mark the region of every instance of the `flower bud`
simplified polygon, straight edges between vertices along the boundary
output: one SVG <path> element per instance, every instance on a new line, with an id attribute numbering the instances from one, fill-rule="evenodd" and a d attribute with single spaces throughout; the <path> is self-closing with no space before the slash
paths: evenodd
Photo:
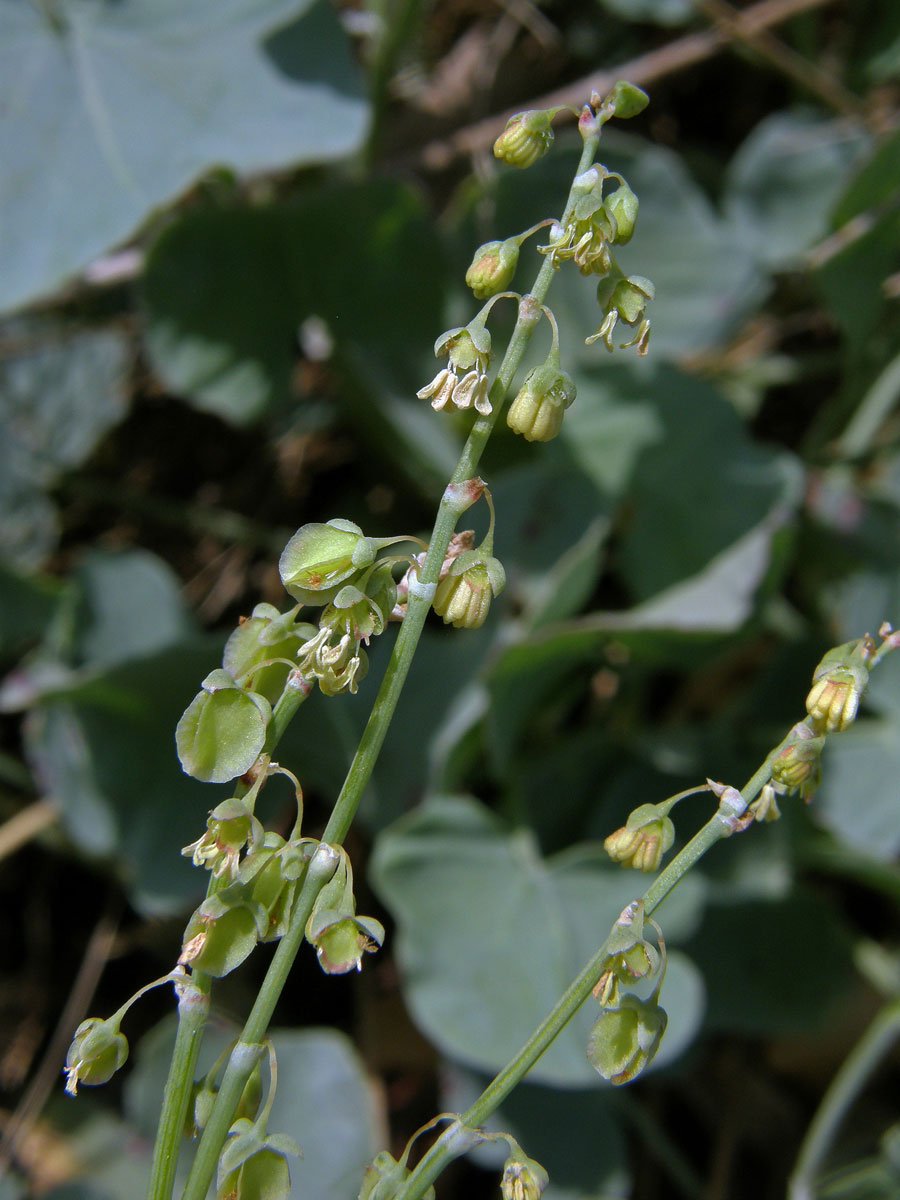
<path id="1" fill-rule="evenodd" d="M 381 634 L 397 598 L 397 589 L 391 574 L 391 564 L 387 562 L 377 566 L 361 583 L 362 588 L 352 584 L 343 585 L 325 608 L 320 619 L 320 625 L 348 634 L 357 641 L 368 643 L 371 637 Z"/>
<path id="2" fill-rule="evenodd" d="M 859 704 L 868 683 L 868 666 L 875 649 L 871 638 L 867 637 L 835 647 L 823 657 L 813 674 L 813 686 L 806 700 L 807 712 L 824 731 L 835 732 L 845 730 L 855 719 Z"/>
<path id="3" fill-rule="evenodd" d="M 809 715 L 828 732 L 835 732 L 844 730 L 854 721 L 862 692 L 852 671 L 848 668 L 835 668 L 816 682 L 807 696 L 806 705 Z"/>
<path id="4" fill-rule="evenodd" d="M 67 1053 L 64 1071 L 66 1078 L 65 1091 L 73 1096 L 77 1094 L 78 1083 L 94 1086 L 106 1083 L 128 1058 L 128 1044 L 124 1035 L 119 1031 L 118 1022 L 115 1018 L 105 1021 L 97 1017 L 84 1020 L 77 1028 Z"/>
<path id="5" fill-rule="evenodd" d="M 546 1171 L 537 1161 L 527 1157 L 517 1145 L 516 1150 L 511 1153 L 505 1164 L 501 1182 L 501 1200 L 538 1200 L 550 1182 Z"/>
<path id="6" fill-rule="evenodd" d="M 217 877 L 225 874 L 233 880 L 237 873 L 240 852 L 250 839 L 254 843 L 262 842 L 263 827 L 242 798 L 232 797 L 219 805 L 211 812 L 207 822 L 207 830 L 201 838 L 181 850 L 182 855 L 191 857 L 194 865 L 207 868 Z"/>
<path id="7" fill-rule="evenodd" d="M 456 327 L 442 333 L 435 341 L 434 352 L 437 357 L 447 354 L 450 368 L 466 371 L 473 367 L 484 371 L 490 360 L 492 339 L 483 319 L 477 317 L 465 327 Z"/>
<path id="8" fill-rule="evenodd" d="M 487 616 L 492 598 L 500 593 L 505 585 L 505 572 L 499 560 L 481 550 L 463 551 L 454 558 L 447 573 L 437 586 L 433 601 L 433 609 L 446 623 L 458 628 L 478 628 L 483 624 Z"/>
<path id="9" fill-rule="evenodd" d="M 216 1200 L 288 1200 L 290 1193 L 290 1177 L 286 1155 L 300 1156 L 300 1150 L 293 1138 L 283 1134 L 270 1134 L 264 1138 L 258 1129 L 246 1119 L 237 1119 L 232 1126 L 227 1141 L 219 1159 Z"/>
<path id="10" fill-rule="evenodd" d="M 514 237 L 502 241 L 494 241 L 484 244 L 476 250 L 473 260 L 465 275 L 465 281 L 478 299 L 486 299 L 506 289 L 515 274 L 520 251 L 519 243 Z"/>
<path id="11" fill-rule="evenodd" d="M 325 626 L 300 649 L 298 667 L 304 677 L 316 679 L 323 694 L 333 696 L 345 690 L 355 695 L 360 683 L 367 673 L 368 657 L 351 634 Z"/>
<path id="12" fill-rule="evenodd" d="M 603 1009 L 592 1027 L 588 1043 L 588 1059 L 602 1077 L 616 1086 L 629 1082 L 642 1072 L 655 1055 L 667 1025 L 667 1015 L 653 996 L 645 1001 L 634 995 L 625 995 L 618 1007 Z"/>
<path id="13" fill-rule="evenodd" d="M 301 603 L 316 605 L 325 603 L 332 599 L 340 585 L 374 562 L 379 542 L 364 536 L 360 528 L 352 522 L 341 519 L 333 519 L 324 524 L 313 523 L 302 526 L 288 542 L 280 558 L 279 571 L 284 588 Z"/>
<path id="14" fill-rule="evenodd" d="M 308 624 L 295 622 L 298 606 L 289 612 L 281 614 L 273 605 L 262 603 L 255 606 L 250 618 L 243 618 L 227 640 L 223 654 L 223 668 L 236 680 L 248 677 L 244 682 L 248 682 L 255 692 L 262 694 L 272 705 L 276 702 L 283 689 L 288 668 L 279 662 L 254 670 L 255 665 L 273 659 L 293 659 L 300 645 L 315 633 L 315 628 Z"/>
<path id="15" fill-rule="evenodd" d="M 572 377 L 558 367 L 558 359 L 554 361 L 549 358 L 544 363 L 530 371 L 507 412 L 507 424 L 515 432 L 520 434 L 530 441 L 547 442 L 557 435 L 561 427 L 564 413 L 574 400 L 577 391 Z"/>
<path id="16" fill-rule="evenodd" d="M 638 87 L 624 80 L 619 79 L 602 103 L 603 108 L 612 109 L 615 116 L 621 119 L 629 119 L 641 113 L 647 106 L 649 102 L 649 96 Z"/>
<path id="17" fill-rule="evenodd" d="M 651 281 L 644 277 L 635 275 L 621 280 L 615 285 L 609 304 L 614 307 L 621 319 L 630 324 L 634 324 L 643 313 L 648 300 L 652 300 L 655 295 L 655 288 Z"/>
<path id="18" fill-rule="evenodd" d="M 781 815 L 777 802 L 777 793 L 771 783 L 767 783 L 762 789 L 757 799 L 750 804 L 749 810 L 757 822 L 769 822 L 779 819 Z"/>
<path id="19" fill-rule="evenodd" d="M 611 858 L 626 867 L 632 867 L 648 872 L 656 870 L 664 853 L 670 848 L 674 840 L 674 825 L 670 818 L 662 812 L 657 805 L 647 804 L 635 809 L 629 816 L 625 825 L 607 837 L 604 842 L 604 848 Z"/>
<path id="20" fill-rule="evenodd" d="M 519 168 L 527 168 L 548 151 L 554 138 L 551 122 L 553 116 L 557 110 L 529 110 L 515 115 L 509 119 L 504 130 L 496 140 L 493 147 L 494 155 L 509 165 Z"/>
<path id="21" fill-rule="evenodd" d="M 387 1200 L 396 1195 L 403 1182 L 409 1177 L 410 1171 L 405 1162 L 409 1147 L 398 1163 L 388 1151 L 380 1151 L 368 1166 L 364 1174 L 357 1200 Z M 422 1200 L 435 1200 L 434 1186 L 430 1186 L 422 1195 Z"/>
<path id="22" fill-rule="evenodd" d="M 264 919 L 264 914 L 255 912 L 247 901 L 227 903 L 222 899 L 223 892 L 208 897 L 190 918 L 183 937 L 183 946 L 178 962 L 217 978 L 228 974 L 242 963 L 254 949 L 260 936 L 260 924 Z"/>
<path id="23" fill-rule="evenodd" d="M 820 756 L 825 740 L 823 735 L 818 736 L 802 721 L 793 727 L 789 741 L 775 756 L 770 765 L 771 777 L 777 789 L 789 792 L 798 791 L 805 799 L 815 790 L 819 781 L 819 770 Z"/>
<path id="24" fill-rule="evenodd" d="M 612 240 L 617 244 L 626 244 L 632 237 L 637 217 L 639 204 L 638 198 L 627 184 L 623 184 L 609 195 L 605 202 L 607 209 L 615 220 L 616 232 Z"/>

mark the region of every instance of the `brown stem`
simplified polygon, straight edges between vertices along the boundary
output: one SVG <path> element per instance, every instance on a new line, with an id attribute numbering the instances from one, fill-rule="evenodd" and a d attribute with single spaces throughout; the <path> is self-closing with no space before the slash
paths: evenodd
<path id="1" fill-rule="evenodd" d="M 731 40 L 745 46 L 804 90 L 816 96 L 822 103 L 843 115 L 858 118 L 862 112 L 861 101 L 846 89 L 838 79 L 825 69 L 803 57 L 779 39 L 767 28 L 750 29 L 745 26 L 741 13 L 724 0 L 693 0 L 696 7 Z"/>
<path id="2" fill-rule="evenodd" d="M 737 39 L 748 41 L 769 28 L 803 12 L 829 4 L 834 0 L 763 0 L 742 12 L 735 12 L 734 21 L 728 31 L 720 27 L 686 35 L 660 48 L 567 84 L 562 88 L 528 102 L 528 108 L 547 108 L 568 104 L 579 109 L 584 97 L 594 91 L 605 94 L 621 77 L 642 86 L 712 57 Z M 430 169 L 443 169 L 458 157 L 484 150 L 491 145 L 502 130 L 511 112 L 504 112 L 465 127 L 446 140 L 432 142 L 423 149 L 423 163 Z"/>

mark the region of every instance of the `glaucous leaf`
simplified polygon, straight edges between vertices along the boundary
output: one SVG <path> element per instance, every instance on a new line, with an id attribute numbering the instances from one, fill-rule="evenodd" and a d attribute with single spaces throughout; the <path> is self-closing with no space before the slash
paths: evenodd
<path id="1" fill-rule="evenodd" d="M 18 305 L 52 289 L 108 247 L 128 236 L 153 209 L 178 194 L 205 170 L 224 163 L 243 173 L 336 158 L 356 149 L 364 133 L 367 108 L 338 18 L 329 5 L 301 0 L 275 0 L 263 6 L 253 0 L 197 0 L 187 7 L 177 0 L 162 0 L 150 6 L 136 0 L 100 5 L 78 2 L 50 8 L 3 0 L 0 4 L 0 73 L 11 99 L 0 115 L 0 159 L 5 165 L 0 191 L 6 234 L 0 308 Z"/>
<path id="2" fill-rule="evenodd" d="M 65 829 L 85 855 L 113 859 L 136 908 L 147 914 L 171 913 L 204 889 L 206 880 L 176 850 L 200 835 L 210 803 L 207 791 L 180 770 L 174 751 L 172 733 L 184 702 L 216 650 L 206 639 L 119 664 L 87 680 L 76 677 L 38 699 L 26 721 L 26 752 L 44 793 L 58 801 Z"/>
<path id="3" fill-rule="evenodd" d="M 770 115 L 756 126 L 730 162 L 724 200 L 725 214 L 732 220 L 735 237 L 758 257 L 768 270 L 788 270 L 799 266 L 807 249 L 828 232 L 830 211 L 870 141 L 862 129 L 845 120 L 827 119 L 799 112 L 784 112 Z"/>
<path id="4" fill-rule="evenodd" d="M 0 554 L 23 569 L 38 566 L 55 544 L 57 536 L 56 507 L 46 494 L 64 470 L 82 464 L 106 432 L 124 416 L 127 404 L 124 385 L 128 351 L 127 339 L 115 331 L 71 331 L 45 320 L 21 320 L 7 323 L 4 330 L 12 345 L 21 347 L 0 357 L 0 519 Z M 13 7 L 9 0 L 1 0 L 0 5 L 0 30 L 3 11 Z M 0 34 L 0 59 L 4 50 Z"/>
<path id="5" fill-rule="evenodd" d="M 77 653 L 79 661 L 91 667 L 104 667 L 143 656 L 185 640 L 197 631 L 182 599 L 180 582 L 165 562 L 145 550 L 132 549 L 118 552 L 91 551 L 78 566 L 74 576 L 82 598 L 83 613 L 79 626 Z"/>
<path id="6" fill-rule="evenodd" d="M 440 316 L 440 247 L 420 199 L 410 188 L 382 180 L 323 189 L 293 203 L 246 209 L 199 209 L 172 223 L 149 252 L 142 294 L 147 315 L 147 347 L 154 365 L 170 389 L 235 423 L 251 421 L 270 405 L 287 403 L 298 325 L 316 316 L 328 341 L 387 363 L 411 385 L 409 355 L 432 342 Z M 335 248 L 339 245 L 345 268 L 335 271 Z M 347 287 L 349 268 L 355 286 Z"/>
<path id="7" fill-rule="evenodd" d="M 488 811 L 471 799 L 434 796 L 409 817 L 379 835 L 372 865 L 371 879 L 398 922 L 397 953 L 404 977 L 407 1002 L 418 1025 L 446 1055 L 476 1068 L 496 1070 L 516 1052 L 602 941 L 619 912 L 640 888 L 628 874 L 599 861 L 566 856 L 544 861 L 527 831 L 507 832 Z M 552 1045 L 530 1074 L 535 1081 L 570 1087 L 590 1086 L 596 1081 L 584 1055 L 591 1015 L 589 1002 Z M 702 984 L 692 963 L 673 952 L 667 984 L 673 1035 L 660 1061 L 681 1051 L 695 1033 L 703 1016 Z"/>

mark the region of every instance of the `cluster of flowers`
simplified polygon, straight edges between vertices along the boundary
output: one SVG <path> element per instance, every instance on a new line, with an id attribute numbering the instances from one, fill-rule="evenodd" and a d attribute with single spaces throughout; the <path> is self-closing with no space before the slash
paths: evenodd
<path id="1" fill-rule="evenodd" d="M 845 731 L 855 719 L 873 664 L 900 644 L 900 634 L 885 624 L 879 632 L 883 640 L 879 647 L 870 635 L 834 648 L 825 655 L 814 671 L 812 686 L 806 700 L 807 718 L 794 726 L 768 760 L 769 778 L 749 805 L 737 789 L 707 780 L 706 787 L 720 797 L 719 815 L 729 834 L 745 828 L 754 821 L 770 821 L 779 818 L 777 797 L 795 793 L 808 800 L 819 783 L 821 753 L 827 734 Z M 615 1083 L 628 1082 L 652 1059 L 666 1026 L 665 1014 L 657 1002 L 659 983 L 648 1001 L 631 994 L 620 996 L 620 986 L 654 976 L 659 964 L 657 950 L 643 940 L 643 922 L 639 901 L 624 910 L 607 943 L 607 953 L 594 994 L 603 1007 L 589 1044 L 589 1057 L 601 1074 Z M 669 813 L 673 805 L 696 788 L 658 804 L 644 804 L 632 811 L 625 824 L 604 840 L 605 850 L 615 862 L 647 872 L 657 870 L 664 855 L 674 843 L 675 829 Z"/>
<path id="2" fill-rule="evenodd" d="M 613 927 L 606 944 L 607 951 L 593 995 L 600 1005 L 600 1013 L 592 1028 L 588 1043 L 588 1059 L 603 1078 L 616 1085 L 627 1083 L 641 1073 L 655 1055 L 667 1026 L 667 1014 L 658 1002 L 665 971 L 665 945 L 660 930 L 653 922 L 657 935 L 658 949 L 645 939 L 643 905 L 635 900 L 623 910 Z M 644 999 L 634 991 L 622 991 L 654 978 L 656 982 L 650 995 Z"/>
<path id="3" fill-rule="evenodd" d="M 518 301 L 520 323 L 529 324 L 542 311 L 553 327 L 553 343 L 545 361 L 529 373 L 506 413 L 509 427 L 530 441 L 549 441 L 559 433 L 565 411 L 575 399 L 575 383 L 560 365 L 558 333 L 552 313 L 529 297 L 506 291 L 516 272 L 522 243 L 544 226 L 551 226 L 549 242 L 537 248 L 557 267 L 571 259 L 583 274 L 600 275 L 597 295 L 603 318 L 597 331 L 586 340 L 589 344 L 600 339 L 610 352 L 615 348 L 614 332 L 621 321 L 634 331 L 619 347 L 635 346 L 639 355 L 647 353 L 650 325 L 644 310 L 654 295 L 653 284 L 641 275 L 626 276 L 616 263 L 610 247 L 627 243 L 633 235 L 638 212 L 638 199 L 622 176 L 594 163 L 577 178 L 564 221 L 545 220 L 520 234 L 483 244 L 476 251 L 465 278 L 475 297 L 489 301 L 470 324 L 445 331 L 435 341 L 435 355 L 448 355 L 448 363 L 416 395 L 431 402 L 434 410 L 474 410 L 484 419 L 493 412 L 488 373 L 491 357 L 491 339 L 486 323 L 493 302 L 504 297 Z M 512 118 L 494 144 L 494 155 L 511 166 L 526 168 L 547 152 L 553 140 L 552 121 L 560 108 L 522 112 Z M 632 85 L 620 81 L 604 100 L 595 94 L 580 116 L 579 124 L 583 137 L 596 132 L 612 116 L 629 118 L 641 112 L 648 100 L 645 94 Z M 618 185 L 607 191 L 610 181 Z"/>

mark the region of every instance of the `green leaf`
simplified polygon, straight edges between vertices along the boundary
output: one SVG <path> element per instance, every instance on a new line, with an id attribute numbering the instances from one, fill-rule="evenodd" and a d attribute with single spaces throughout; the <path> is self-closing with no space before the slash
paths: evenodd
<path id="1" fill-rule="evenodd" d="M 82 596 L 85 613 L 79 624 L 78 659 L 93 667 L 104 667 L 149 654 L 187 639 L 197 630 L 181 598 L 181 585 L 174 573 L 162 560 L 144 550 L 135 549 L 121 552 L 93 551 L 86 556 L 74 574 Z"/>
<path id="2" fill-rule="evenodd" d="M 278 1058 L 279 1084 L 270 1120 L 270 1127 L 295 1137 L 304 1153 L 300 1162 L 291 1162 L 292 1197 L 315 1197 L 319 1200 L 343 1200 L 356 1193 L 365 1168 L 378 1147 L 380 1137 L 372 1095 L 363 1065 L 348 1038 L 334 1029 L 276 1030 L 270 1033 Z"/>
<path id="3" fill-rule="evenodd" d="M 862 130 L 844 120 L 825 120 L 811 114 L 788 112 L 771 114 L 756 126 L 729 164 L 724 201 L 725 211 L 741 244 L 749 247 L 768 270 L 789 270 L 801 265 L 805 251 L 828 232 L 830 212 L 853 167 L 870 142 Z"/>
<path id="4" fill-rule="evenodd" d="M 599 567 L 600 552 L 610 526 L 603 499 L 589 477 L 573 467 L 566 454 L 552 451 L 545 457 L 491 478 L 491 488 L 494 504 L 502 522 L 502 533 L 498 536 L 496 548 L 506 570 L 509 595 L 520 595 L 531 626 L 576 613 L 593 590 Z"/>
<path id="5" fill-rule="evenodd" d="M 67 588 L 49 577 L 29 577 L 6 564 L 0 558 L 0 656 L 6 660 L 28 643 L 39 640 L 51 623 Z"/>
<path id="6" fill-rule="evenodd" d="M 22 568 L 36 567 L 53 547 L 57 537 L 56 506 L 45 496 L 64 470 L 82 464 L 106 432 L 124 416 L 127 402 L 123 385 L 128 355 L 127 339 L 115 332 L 70 332 L 58 324 L 42 320 L 9 322 L 3 330 L 13 345 L 21 348 L 0 358 L 0 540 L 0 554 Z M 9 7 L 9 0 L 0 0 L 0 8 Z"/>
<path id="7" fill-rule="evenodd" d="M 404 977 L 406 999 L 416 1023 L 444 1053 L 468 1065 L 495 1070 L 516 1052 L 603 940 L 616 916 L 640 888 L 631 874 L 611 867 L 601 851 L 575 851 L 544 862 L 527 832 L 508 833 L 480 804 L 465 798 L 433 797 L 410 816 L 378 836 L 372 867 L 371 879 L 398 922 L 397 953 Z M 536 1081 L 575 1088 L 595 1083 L 585 1057 L 586 1038 L 592 1015 L 589 1002 L 548 1050 L 529 1076 Z M 676 952 L 670 956 L 671 1036 L 659 1062 L 680 1052 L 695 1034 L 703 1012 L 702 987 L 694 967 Z M 659 918 L 668 933 L 690 925 L 701 894 L 690 890 L 679 899 L 684 908 Z"/>
<path id="8" fill-rule="evenodd" d="M 827 304 L 846 337 L 852 353 L 858 357 L 870 352 L 873 333 L 889 311 L 889 299 L 883 285 L 891 272 L 891 267 L 900 247 L 900 211 L 889 205 L 871 224 L 865 223 L 862 232 L 842 245 L 820 265 L 814 275 Z"/>
<path id="9" fill-rule="evenodd" d="M 756 444 L 747 437 L 736 413 L 711 387 L 666 369 L 658 372 L 645 392 L 655 400 L 664 435 L 638 459 L 628 496 L 631 515 L 620 546 L 619 567 L 637 599 L 644 600 L 700 571 L 716 557 L 766 519 L 781 513 L 780 524 L 801 500 L 802 480 L 799 464 L 790 455 Z"/>
<path id="10" fill-rule="evenodd" d="M 876 144 L 869 156 L 846 186 L 831 215 L 833 228 L 839 228 L 867 209 L 874 209 L 884 206 L 891 206 L 896 196 L 897 181 L 896 164 L 900 155 L 900 129 L 889 134 Z"/>
<path id="11" fill-rule="evenodd" d="M 176 743 L 179 759 L 185 772 L 199 780 L 211 783 L 225 783 L 245 773 L 255 762 L 264 745 L 271 707 L 263 697 L 232 686 L 199 693 L 184 712 L 176 727 Z"/>
<path id="12" fill-rule="evenodd" d="M 900 721 L 896 715 L 884 720 L 860 719 L 849 729 L 828 739 L 823 755 L 821 784 L 815 795 L 813 814 L 824 826 L 851 846 L 864 851 L 880 862 L 893 862 L 900 848 Z"/>
<path id="13" fill-rule="evenodd" d="M 382 1135 L 375 1099 L 365 1069 L 349 1039 L 334 1029 L 310 1028 L 299 1030 L 272 1028 L 269 1033 L 278 1061 L 278 1087 L 268 1125 L 271 1131 L 285 1134 L 301 1146 L 302 1160 L 290 1160 L 291 1197 L 320 1200 L 344 1200 L 356 1194 L 364 1169 L 378 1148 Z M 151 1138 L 155 1132 L 161 1094 L 175 1037 L 175 1021 L 166 1019 L 149 1032 L 135 1048 L 135 1066 L 125 1084 L 126 1110 L 145 1138 Z M 221 1027 L 210 1028 L 204 1039 L 199 1066 L 200 1073 L 209 1070 L 218 1054 L 238 1036 L 238 1028 Z"/>
<path id="14" fill-rule="evenodd" d="M 637 22 L 644 21 L 666 26 L 673 26 L 687 23 L 694 17 L 695 9 L 691 0 L 601 0 L 602 7 L 616 16 L 625 20 Z"/>
<path id="15" fill-rule="evenodd" d="M 889 621 L 895 629 L 900 625 L 900 570 L 888 572 L 872 570 L 862 570 L 852 574 L 831 590 L 828 596 L 828 603 L 836 628 L 835 642 L 849 641 L 868 633 L 875 636 L 883 622 Z M 870 673 L 864 700 L 864 706 L 900 722 L 900 652 L 894 650 Z M 840 744 L 839 739 L 829 739 L 828 747 Z"/>
<path id="16" fill-rule="evenodd" d="M 629 372 L 594 366 L 576 372 L 578 396 L 565 418 L 560 439 L 578 466 L 605 496 L 619 498 L 628 487 L 641 454 L 665 437 L 665 428 L 650 397 L 642 393 L 640 384 Z"/>
<path id="17" fill-rule="evenodd" d="M 140 1200 L 145 1193 L 145 1183 L 150 1167 L 151 1143 L 135 1137 L 132 1126 L 97 1105 L 86 1107 L 74 1119 L 71 1113 L 61 1114 L 66 1124 L 73 1123 L 74 1127 L 67 1130 L 67 1142 L 78 1170 L 78 1176 L 43 1194 L 54 1200 Z"/>
<path id="18" fill-rule="evenodd" d="M 59 804 L 64 827 L 84 855 L 113 858 L 135 906 L 146 914 L 175 912 L 206 885 L 200 874 L 172 850 L 197 838 L 210 804 L 207 791 L 180 771 L 173 749 L 172 733 L 185 698 L 216 650 L 206 640 L 115 666 L 88 681 L 73 680 L 67 688 L 45 695 L 32 710 L 26 728 L 26 749 L 43 791 Z"/>
<path id="19" fill-rule="evenodd" d="M 819 898 L 803 891 L 783 899 L 709 905 L 699 935 L 686 947 L 703 974 L 708 990 L 707 1024 L 713 1030 L 737 1031 L 742 1035 L 807 1031 L 820 1027 L 846 991 L 853 972 L 849 943 L 830 909 Z"/>
<path id="20" fill-rule="evenodd" d="M 0 207 L 4 211 L 6 239 L 0 308 L 20 304 L 52 289 L 110 245 L 127 237 L 152 209 L 175 196 L 207 169 L 224 163 L 241 172 L 269 170 L 286 164 L 330 160 L 354 151 L 364 134 L 366 107 L 338 18 L 327 3 L 310 6 L 307 0 L 196 0 L 188 8 L 176 0 L 162 0 L 150 6 L 137 0 L 102 5 L 79 2 L 44 7 L 6 0 L 0 2 L 0 74 L 10 98 L 0 115 Z"/>
<path id="21" fill-rule="evenodd" d="M 547 1200 L 609 1200 L 630 1195 L 627 1145 L 618 1095 L 610 1089 L 597 1089 L 592 1092 L 548 1088 L 529 1082 L 516 1088 L 486 1122 L 486 1130 L 510 1133 L 530 1156 L 546 1168 L 552 1181 L 544 1194 Z M 443 1071 L 442 1107 L 452 1112 L 464 1112 L 476 1099 L 489 1080 L 456 1065 Z M 501 1173 L 509 1147 L 503 1141 L 476 1147 L 469 1157 L 487 1169 Z"/>
<path id="22" fill-rule="evenodd" d="M 172 224 L 154 246 L 148 258 L 142 293 L 148 319 L 147 344 L 153 364 L 171 389 L 189 397 L 193 403 L 237 423 L 250 421 L 269 405 L 288 403 L 297 326 L 312 314 L 324 322 L 330 339 L 387 363 L 407 379 L 410 349 L 432 342 L 440 313 L 439 248 L 419 197 L 408 188 L 383 180 L 322 190 L 301 201 L 264 208 L 197 211 Z M 345 267 L 335 269 L 337 248 Z M 348 288 L 347 269 L 356 283 Z"/>

